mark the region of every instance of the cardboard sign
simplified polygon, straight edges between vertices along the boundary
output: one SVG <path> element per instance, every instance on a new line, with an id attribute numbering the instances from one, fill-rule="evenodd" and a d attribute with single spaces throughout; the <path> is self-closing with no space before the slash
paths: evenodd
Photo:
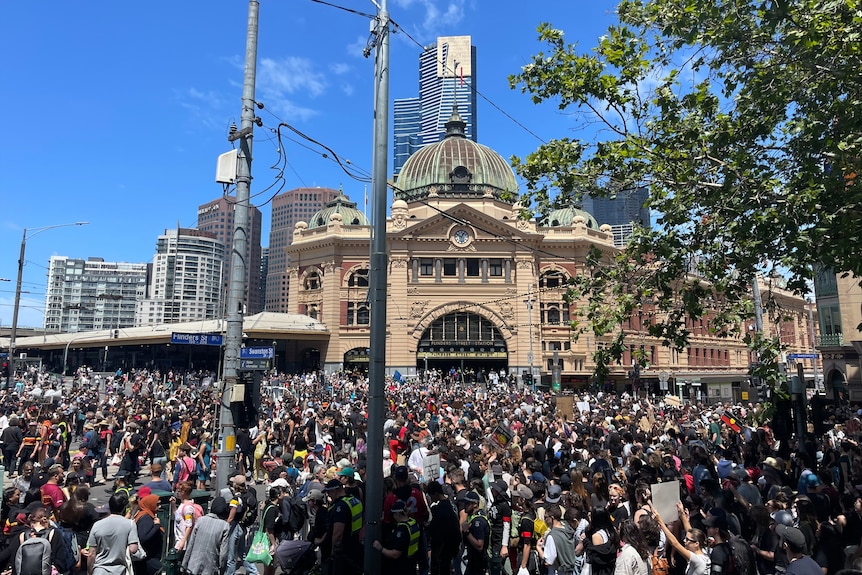
<path id="1" fill-rule="evenodd" d="M 585 412 L 589 413 L 590 411 L 590 406 L 589 402 L 584 401 L 580 401 L 576 403 L 579 415 Z"/>
<path id="2" fill-rule="evenodd" d="M 513 438 L 513 433 L 511 429 L 507 429 L 500 425 L 498 425 L 489 438 L 493 444 L 502 449 L 506 449 Z"/>
<path id="3" fill-rule="evenodd" d="M 574 421 L 573 401 L 575 399 L 571 396 L 556 397 L 556 405 L 557 415 L 565 421 Z"/>
<path id="4" fill-rule="evenodd" d="M 423 461 L 423 479 L 426 483 L 433 480 L 435 481 L 439 479 L 440 469 L 440 454 L 427 454 Z"/>
<path id="5" fill-rule="evenodd" d="M 679 494 L 680 490 L 679 480 L 675 480 L 651 485 L 652 502 L 655 510 L 665 523 L 671 523 L 678 519 L 678 513 L 676 505 L 680 500 Z"/>
<path id="6" fill-rule="evenodd" d="M 665 405 L 675 407 L 681 407 L 682 401 L 678 396 L 670 395 L 666 395 L 664 398 Z"/>

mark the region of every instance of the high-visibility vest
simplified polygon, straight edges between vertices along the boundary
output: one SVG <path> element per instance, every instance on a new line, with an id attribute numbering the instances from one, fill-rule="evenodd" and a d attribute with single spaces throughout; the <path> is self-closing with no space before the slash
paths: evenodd
<path id="1" fill-rule="evenodd" d="M 477 517 L 481 517 L 485 522 L 489 524 L 487 517 L 485 516 L 483 512 L 480 511 L 468 517 L 468 523 L 470 526 Z M 484 539 L 484 551 L 487 556 L 491 557 L 491 551 L 489 543 L 489 536 Z"/>
<path id="2" fill-rule="evenodd" d="M 342 498 L 342 499 L 349 507 L 351 514 L 351 534 L 357 534 L 361 530 L 363 522 L 363 504 L 355 497 L 347 495 Z"/>
<path id="3" fill-rule="evenodd" d="M 407 557 L 413 557 L 418 551 L 420 532 L 419 524 L 412 518 L 408 518 L 407 520 L 398 524 L 406 526 L 409 532 L 409 543 L 407 553 Z"/>

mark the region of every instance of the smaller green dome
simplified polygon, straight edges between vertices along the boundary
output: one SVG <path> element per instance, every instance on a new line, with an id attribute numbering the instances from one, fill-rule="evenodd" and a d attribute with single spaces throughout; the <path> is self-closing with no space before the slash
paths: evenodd
<path id="1" fill-rule="evenodd" d="M 331 201 L 326 204 L 324 208 L 320 210 L 312 216 L 308 224 L 308 228 L 324 227 L 328 225 L 332 214 L 340 214 L 343 225 L 369 225 L 366 217 L 361 211 L 356 208 L 356 203 L 351 201 L 340 191 L 339 195 Z"/>
<path id="2" fill-rule="evenodd" d="M 575 219 L 579 216 L 582 217 L 587 228 L 599 230 L 599 225 L 597 221 L 589 212 L 573 207 L 568 207 L 551 211 L 548 215 L 540 220 L 540 227 L 571 227 L 575 223 Z"/>

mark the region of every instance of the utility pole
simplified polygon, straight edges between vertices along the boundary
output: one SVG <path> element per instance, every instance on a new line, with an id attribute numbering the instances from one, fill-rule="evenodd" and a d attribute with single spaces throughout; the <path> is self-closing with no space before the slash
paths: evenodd
<path id="1" fill-rule="evenodd" d="M 530 378 L 532 386 L 532 391 L 535 395 L 536 387 L 534 368 L 533 330 L 532 313 L 534 301 L 532 295 L 532 283 L 528 287 L 528 297 L 525 301 L 528 311 L 528 331 L 529 345 L 528 358 Z"/>
<path id="2" fill-rule="evenodd" d="M 259 4 L 259 0 L 249 0 L 245 65 L 242 102 L 241 127 L 231 138 L 239 141 L 233 238 L 226 316 L 224 371 L 224 385 L 220 411 L 220 432 L 218 444 L 218 464 L 215 488 L 217 493 L 228 485 L 228 479 L 234 474 L 236 437 L 230 405 L 238 379 L 240 349 L 242 344 L 244 304 L 246 292 L 248 262 L 245 261 L 247 251 L 253 134 Z"/>
<path id="3" fill-rule="evenodd" d="M 388 260 L 386 246 L 386 210 L 388 194 L 387 179 L 388 166 L 389 60 L 390 25 L 387 0 L 380 0 L 373 33 L 376 37 L 374 130 L 373 135 L 372 200 L 373 234 L 370 267 L 370 295 L 371 309 L 367 438 L 370 447 L 367 454 L 367 492 L 365 514 L 364 573 L 381 573 L 381 556 L 373 548 L 373 541 L 381 539 L 381 526 L 383 495 L 382 456 L 385 391 L 387 276 Z"/>
<path id="4" fill-rule="evenodd" d="M 815 394 L 819 394 L 820 388 L 819 379 L 816 334 L 813 314 L 813 310 L 816 303 L 814 300 L 809 301 L 808 313 L 811 343 L 812 352 L 814 356 L 813 361 L 814 386 Z"/>

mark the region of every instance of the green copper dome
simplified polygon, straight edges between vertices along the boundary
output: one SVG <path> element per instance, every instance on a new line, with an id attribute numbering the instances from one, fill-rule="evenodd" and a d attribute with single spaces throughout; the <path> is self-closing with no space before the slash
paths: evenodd
<path id="1" fill-rule="evenodd" d="M 351 201 L 340 191 L 339 195 L 334 199 L 326 204 L 325 207 L 313 215 L 308 224 L 308 228 L 324 227 L 328 225 L 332 215 L 338 213 L 341 217 L 343 225 L 369 225 L 366 217 L 360 210 L 356 209 L 356 203 Z"/>
<path id="2" fill-rule="evenodd" d="M 518 187 L 511 167 L 500 154 L 467 138 L 465 132 L 466 125 L 455 108 L 446 126 L 446 135 L 442 141 L 423 147 L 406 160 L 396 181 L 396 196 L 407 201 L 423 199 L 433 194 L 442 197 L 480 197 L 491 195 L 499 199 L 505 194 L 516 197 Z"/>
<path id="3" fill-rule="evenodd" d="M 599 230 L 599 225 L 596 219 L 589 213 L 583 210 L 572 207 L 568 207 L 551 211 L 548 215 L 540 220 L 540 227 L 571 227 L 576 217 L 581 216 L 584 220 L 584 224 L 589 228 Z"/>

